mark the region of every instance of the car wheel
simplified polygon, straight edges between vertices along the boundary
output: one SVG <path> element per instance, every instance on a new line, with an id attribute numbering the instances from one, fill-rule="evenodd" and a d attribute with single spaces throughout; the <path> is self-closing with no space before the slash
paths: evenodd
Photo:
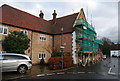
<path id="1" fill-rule="evenodd" d="M 26 73 L 27 69 L 28 68 L 24 65 L 20 65 L 22 66 L 19 66 L 18 71 L 21 75 L 22 74 Z"/>

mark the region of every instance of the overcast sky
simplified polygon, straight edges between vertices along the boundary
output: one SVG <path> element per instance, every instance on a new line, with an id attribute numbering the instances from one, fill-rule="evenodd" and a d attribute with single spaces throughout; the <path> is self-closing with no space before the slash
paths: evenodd
<path id="1" fill-rule="evenodd" d="M 52 14 L 55 9 L 57 12 L 57 17 L 60 17 L 68 15 L 74 13 L 79 12 L 81 8 L 83 8 L 86 16 L 88 20 L 88 21 L 90 24 L 92 19 L 92 23 L 95 28 L 96 32 L 97 32 L 97 36 L 102 37 L 106 37 L 110 39 L 114 42 L 118 42 L 118 1 L 120 0 L 91 0 L 93 1 L 87 0 L 36 0 L 38 1 L 32 0 L 10 0 L 12 1 L 6 0 L 1 0 L 0 2 L 0 6 L 4 4 L 7 4 L 14 7 L 26 12 L 27 12 L 36 16 L 40 16 L 39 15 L 40 10 L 42 10 L 44 14 L 44 18 L 48 20 L 52 19 Z"/>

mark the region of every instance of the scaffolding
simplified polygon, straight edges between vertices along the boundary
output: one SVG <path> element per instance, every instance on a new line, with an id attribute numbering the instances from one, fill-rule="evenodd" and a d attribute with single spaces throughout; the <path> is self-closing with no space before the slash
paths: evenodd
<path id="1" fill-rule="evenodd" d="M 96 54 L 99 54 L 101 52 L 99 48 L 99 46 L 103 43 L 99 40 L 96 40 L 96 32 L 94 28 L 95 27 L 91 27 L 93 26 L 91 25 L 86 21 L 83 19 L 77 19 L 75 23 L 76 23 L 75 27 L 76 37 L 76 42 L 79 46 L 80 50 L 81 49 L 78 54 L 80 54 L 77 56 L 82 56 L 79 58 L 83 57 L 81 62 L 83 62 L 82 64 L 84 65 L 88 63 L 85 63 L 88 62 L 88 58 L 89 60 L 92 55 L 92 61 L 95 60 L 96 56 L 99 56 Z M 82 61 L 84 60 L 87 62 L 84 62 Z"/>

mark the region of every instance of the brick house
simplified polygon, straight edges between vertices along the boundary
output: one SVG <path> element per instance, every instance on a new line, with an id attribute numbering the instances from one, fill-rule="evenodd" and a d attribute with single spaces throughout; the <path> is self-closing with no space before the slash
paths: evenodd
<path id="1" fill-rule="evenodd" d="M 75 36 L 76 38 L 75 32 L 73 28 L 74 27 L 76 23 L 74 22 L 78 19 L 82 19 L 86 20 L 85 15 L 83 9 L 80 12 L 71 14 L 63 17 L 57 18 L 57 14 L 55 10 L 54 11 L 53 15 L 53 19 L 49 20 L 45 20 L 44 18 L 44 14 L 41 10 L 40 12 L 39 17 L 37 17 L 21 10 L 14 8 L 8 5 L 5 4 L 0 7 L 0 41 L 3 40 L 6 35 L 10 34 L 11 31 L 22 31 L 27 35 L 30 40 L 30 47 L 26 50 L 26 54 L 30 56 L 32 58 L 33 64 L 38 64 L 43 56 L 44 60 L 45 58 L 45 62 L 48 62 L 48 60 L 51 56 L 51 49 L 58 49 L 56 50 L 60 51 L 60 46 L 63 45 L 66 47 L 64 49 L 65 53 L 69 53 L 72 55 L 73 59 L 73 63 L 76 64 L 76 41 Z M 4 51 L 2 48 L 2 42 L 0 42 L 0 51 Z M 61 34 L 61 28 L 63 28 L 63 33 L 61 37 Z M 62 39 L 62 43 L 61 45 L 61 41 Z"/>

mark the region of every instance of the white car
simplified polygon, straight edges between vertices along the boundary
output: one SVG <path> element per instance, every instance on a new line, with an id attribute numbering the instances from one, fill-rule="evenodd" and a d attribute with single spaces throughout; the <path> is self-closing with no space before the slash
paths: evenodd
<path id="1" fill-rule="evenodd" d="M 4 54 L 0 54 L 0 68 L 2 71 L 3 72 L 13 71 L 17 71 L 22 74 L 26 73 L 26 71 L 32 68 L 32 63 L 30 58 L 29 57 L 29 56 L 22 54 L 7 53 L 2 53 Z"/>

